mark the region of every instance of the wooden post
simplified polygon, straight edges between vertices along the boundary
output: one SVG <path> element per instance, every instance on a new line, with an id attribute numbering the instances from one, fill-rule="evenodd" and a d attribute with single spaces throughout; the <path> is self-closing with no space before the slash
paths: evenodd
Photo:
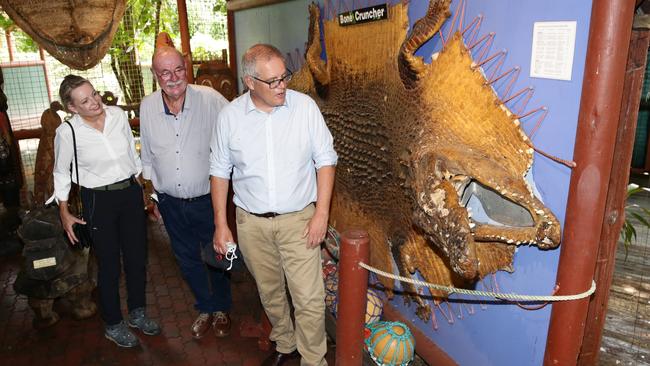
<path id="1" fill-rule="evenodd" d="M 634 0 L 593 0 L 590 29 L 574 154 L 574 159 L 578 166 L 573 170 L 570 183 L 566 217 L 556 282 L 559 287 L 559 295 L 564 295 L 580 293 L 589 289 L 594 278 L 603 222 L 606 218 L 606 199 L 614 158 L 614 150 L 620 113 L 626 63 L 634 10 Z M 585 334 L 585 324 L 590 300 L 586 298 L 579 300 L 553 303 L 544 358 L 544 365 L 576 365 Z"/>
<path id="2" fill-rule="evenodd" d="M 616 255 L 616 248 L 625 216 L 625 205 L 636 126 L 641 94 L 644 78 L 647 53 L 650 41 L 650 30 L 634 30 L 630 43 L 623 95 L 623 105 L 621 109 L 611 176 L 609 181 L 606 205 L 606 215 L 603 223 L 596 267 L 595 281 L 598 285 L 597 290 L 589 304 L 584 340 L 579 355 L 578 366 L 598 365 L 598 359 L 606 315 L 610 289 L 613 277 Z"/>
<path id="3" fill-rule="evenodd" d="M 49 71 L 47 65 L 47 63 L 45 57 L 44 49 L 40 46 L 39 47 L 39 54 L 40 58 L 43 62 L 42 65 L 43 69 L 46 88 L 48 96 L 48 100 L 50 104 L 52 101 L 52 93 L 51 88 L 49 82 Z"/>
<path id="4" fill-rule="evenodd" d="M 227 12 L 227 28 L 229 48 L 228 57 L 229 55 L 228 64 L 232 74 L 235 79 L 235 88 L 238 95 L 239 93 L 238 72 L 237 64 L 236 43 L 236 34 L 234 16 L 234 12 L 229 10 Z"/>
<path id="5" fill-rule="evenodd" d="M 367 299 L 368 271 L 359 266 L 359 262 L 369 263 L 369 238 L 367 232 L 360 230 L 349 230 L 342 233 L 341 240 L 339 271 L 338 303 L 336 336 L 336 364 L 347 366 L 361 365 L 363 360 L 363 349 L 366 305 Z"/>
<path id="6" fill-rule="evenodd" d="M 182 52 L 185 57 L 186 61 L 186 70 L 188 83 L 194 83 L 194 78 L 191 51 L 189 30 L 188 23 L 187 9 L 185 0 L 177 0 L 177 8 L 178 12 L 179 26 L 181 38 L 181 42 Z"/>
<path id="7" fill-rule="evenodd" d="M 10 63 L 14 61 L 14 52 L 15 52 L 14 48 L 14 44 L 11 30 L 6 30 L 5 34 L 9 59 Z"/>

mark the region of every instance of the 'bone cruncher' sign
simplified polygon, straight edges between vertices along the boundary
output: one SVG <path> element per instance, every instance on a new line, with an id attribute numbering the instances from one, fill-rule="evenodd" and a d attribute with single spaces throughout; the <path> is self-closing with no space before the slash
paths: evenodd
<path id="1" fill-rule="evenodd" d="M 386 4 L 369 7 L 338 14 L 339 26 L 344 26 L 376 21 L 387 19 L 388 12 Z"/>

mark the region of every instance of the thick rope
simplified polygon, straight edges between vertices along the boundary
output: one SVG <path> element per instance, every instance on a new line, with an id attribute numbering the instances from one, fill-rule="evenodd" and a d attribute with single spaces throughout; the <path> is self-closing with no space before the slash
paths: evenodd
<path id="1" fill-rule="evenodd" d="M 594 293 L 596 288 L 596 284 L 593 280 L 590 289 L 582 293 L 574 295 L 534 296 L 536 295 L 522 295 L 510 293 L 504 293 L 470 290 L 447 286 L 439 285 L 404 277 L 383 271 L 359 261 L 359 266 L 367 270 L 382 276 L 441 291 L 451 294 L 455 293 L 483 297 L 492 298 L 501 300 L 541 302 L 542 301 L 568 301 L 582 299 L 588 297 Z"/>

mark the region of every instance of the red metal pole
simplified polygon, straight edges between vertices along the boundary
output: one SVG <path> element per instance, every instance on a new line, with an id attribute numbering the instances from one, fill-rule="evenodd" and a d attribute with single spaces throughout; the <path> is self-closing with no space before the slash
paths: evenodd
<path id="1" fill-rule="evenodd" d="M 585 68 L 574 157 L 577 165 L 572 174 L 567 206 L 567 212 L 557 278 L 560 295 L 580 293 L 588 289 L 594 276 L 601 232 L 605 216 L 606 199 L 611 171 L 623 90 L 625 70 L 634 8 L 634 0 L 593 0 L 589 38 Z M 588 298 L 582 300 L 554 303 L 552 310 L 543 365 L 576 365 L 583 340 L 589 302 Z"/>
<path id="2" fill-rule="evenodd" d="M 191 52 L 190 39 L 186 2 L 185 0 L 177 0 L 177 8 L 178 12 L 179 26 L 181 38 L 181 43 L 182 51 L 185 56 L 186 60 L 187 74 L 187 79 L 189 83 L 194 83 L 193 68 Z"/>
<path id="3" fill-rule="evenodd" d="M 362 230 L 349 230 L 342 233 L 341 240 L 339 271 L 338 303 L 336 336 L 336 365 L 345 366 L 361 365 L 363 360 L 363 351 L 365 314 L 367 299 L 368 271 L 359 266 L 359 262 L 369 263 L 369 238 L 367 232 Z"/>

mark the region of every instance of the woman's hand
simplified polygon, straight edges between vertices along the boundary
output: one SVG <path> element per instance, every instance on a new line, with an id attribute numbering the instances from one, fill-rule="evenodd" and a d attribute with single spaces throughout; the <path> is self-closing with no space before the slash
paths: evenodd
<path id="1" fill-rule="evenodd" d="M 69 212 L 67 202 L 61 201 L 59 203 L 59 212 L 61 221 L 65 232 L 68 238 L 73 245 L 79 242 L 78 238 L 74 235 L 73 224 L 80 224 L 84 225 L 87 223 L 81 219 L 76 217 Z"/>

